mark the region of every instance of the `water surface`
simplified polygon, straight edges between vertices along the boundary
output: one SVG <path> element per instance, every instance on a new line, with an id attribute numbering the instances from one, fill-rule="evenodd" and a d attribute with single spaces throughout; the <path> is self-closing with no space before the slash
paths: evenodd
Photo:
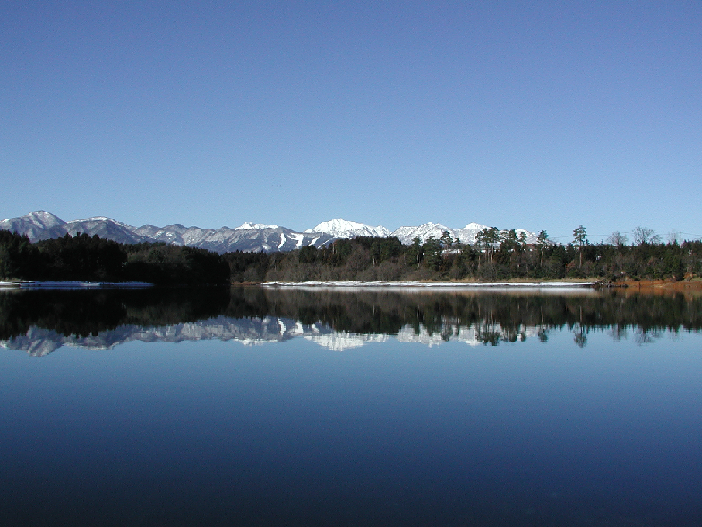
<path id="1" fill-rule="evenodd" d="M 11 524 L 206 525 L 699 525 L 702 518 L 702 347 L 699 298 L 679 296 L 649 296 L 584 292 L 567 295 L 448 293 L 266 291 L 252 288 L 230 291 L 40 291 L 0 294 L 0 396 L 1 516 Z"/>

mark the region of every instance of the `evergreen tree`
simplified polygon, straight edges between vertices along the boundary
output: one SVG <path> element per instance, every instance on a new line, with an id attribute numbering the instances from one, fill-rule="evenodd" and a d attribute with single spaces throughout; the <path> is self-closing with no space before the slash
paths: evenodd
<path id="1" fill-rule="evenodd" d="M 587 242 L 586 228 L 580 225 L 573 231 L 574 239 L 574 244 L 578 246 L 579 264 L 579 268 L 583 267 L 582 266 L 582 248 Z"/>

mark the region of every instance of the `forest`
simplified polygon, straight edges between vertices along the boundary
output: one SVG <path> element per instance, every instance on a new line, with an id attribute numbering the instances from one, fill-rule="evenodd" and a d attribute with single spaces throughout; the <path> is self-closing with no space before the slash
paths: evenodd
<path id="1" fill-rule="evenodd" d="M 163 285 L 190 284 L 224 284 L 229 282 L 230 274 L 229 267 L 221 256 L 203 249 L 159 244 L 123 244 L 82 233 L 75 236 L 66 235 L 60 238 L 30 243 L 28 237 L 5 231 L 0 231 L 0 278 L 30 280 L 71 280 L 116 282 L 140 281 Z"/>
<path id="2" fill-rule="evenodd" d="M 474 245 L 462 244 L 445 233 L 439 239 L 431 237 L 423 242 L 416 237 L 411 245 L 403 245 L 396 237 L 339 239 L 321 249 L 311 246 L 284 253 L 254 253 L 234 252 L 220 255 L 198 248 L 147 243 L 127 245 L 85 234 L 80 234 L 31 243 L 28 237 L 0 230 L 0 279 L 46 280 L 143 281 L 162 285 L 248 283 L 271 281 L 341 280 L 382 281 L 417 280 L 493 281 L 514 280 L 594 279 L 610 282 L 626 280 L 660 279 L 681 280 L 702 276 L 702 241 L 690 241 L 662 243 L 653 236 L 644 236 L 628 246 L 623 238 L 614 237 L 606 243 L 591 244 L 587 239 L 583 226 L 574 230 L 574 241 L 565 245 L 550 242 L 545 231 L 541 231 L 535 243 L 526 243 L 525 236 L 518 236 L 515 230 L 499 231 L 493 228 L 479 232 Z"/>
<path id="3" fill-rule="evenodd" d="M 681 280 L 700 276 L 702 272 L 702 242 L 651 243 L 647 241 L 634 245 L 605 243 L 591 244 L 583 236 L 566 245 L 550 243 L 542 230 L 538 243 L 527 244 L 512 230 L 505 233 L 482 233 L 473 245 L 462 244 L 443 235 L 440 239 L 430 238 L 423 243 L 418 239 L 408 246 L 402 245 L 396 237 L 380 238 L 360 237 L 352 239 L 340 239 L 323 248 L 306 247 L 287 253 L 228 253 L 223 256 L 230 266 L 232 282 L 331 280 L 391 281 L 408 280 L 479 281 L 581 279 L 593 279 L 611 282 L 626 280 L 660 279 Z"/>

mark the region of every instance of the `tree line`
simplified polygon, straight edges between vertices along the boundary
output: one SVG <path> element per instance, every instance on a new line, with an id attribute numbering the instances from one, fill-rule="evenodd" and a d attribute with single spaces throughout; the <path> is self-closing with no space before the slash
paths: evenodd
<path id="1" fill-rule="evenodd" d="M 0 279 L 108 281 L 112 282 L 141 281 L 159 284 L 183 284 L 228 283 L 230 276 L 229 266 L 220 256 L 203 249 L 161 244 L 123 244 L 83 233 L 31 243 L 28 237 L 7 231 L 0 231 Z"/>
<path id="2" fill-rule="evenodd" d="M 514 279 L 532 279 L 536 280 L 593 278 L 611 282 L 624 280 L 661 279 L 681 280 L 702 275 L 702 241 L 691 241 L 662 243 L 648 238 L 633 246 L 617 243 L 589 243 L 584 226 L 574 229 L 574 241 L 565 245 L 552 243 L 545 230 L 539 233 L 534 243 L 527 243 L 526 235 L 513 229 L 501 231 L 495 228 L 487 228 L 478 233 L 473 245 L 462 243 L 445 232 L 440 238 L 430 237 L 423 242 L 416 237 L 410 245 L 404 245 L 395 237 L 382 238 L 364 237 L 337 240 L 322 248 L 304 247 L 288 253 L 256 254 L 235 252 L 223 255 L 231 267 L 233 282 L 329 280 L 395 281 L 402 280 L 462 280 L 495 281 Z"/>
<path id="3" fill-rule="evenodd" d="M 573 241 L 565 245 L 552 243 L 545 230 L 540 232 L 533 243 L 528 243 L 524 232 L 486 228 L 478 233 L 474 244 L 463 244 L 445 231 L 440 238 L 414 239 L 411 245 L 403 245 L 397 237 L 361 237 L 337 240 L 321 248 L 310 246 L 283 253 L 254 253 L 234 252 L 220 255 L 198 248 L 147 243 L 125 244 L 82 234 L 30 243 L 29 237 L 0 230 L 0 278 L 14 278 L 30 280 L 53 280 L 144 281 L 159 284 L 183 284 L 279 281 L 332 280 L 390 281 L 405 280 L 463 280 L 496 281 L 512 279 L 533 279 L 594 278 L 612 282 L 628 279 L 664 279 L 681 280 L 702 275 L 702 242 L 673 240 L 663 244 L 650 229 L 635 229 L 635 245 L 627 245 L 626 237 L 616 232 L 605 242 L 592 245 L 587 238 L 586 230 L 582 225 L 573 230 Z"/>

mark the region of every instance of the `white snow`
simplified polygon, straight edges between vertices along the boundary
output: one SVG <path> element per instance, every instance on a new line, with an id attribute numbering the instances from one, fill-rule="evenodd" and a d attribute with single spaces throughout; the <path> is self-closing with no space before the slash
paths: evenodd
<path id="1" fill-rule="evenodd" d="M 318 232 L 325 233 L 338 238 L 351 238 L 359 236 L 368 236 L 385 237 L 391 234 L 389 230 L 382 226 L 371 227 L 373 226 L 338 218 L 321 223 L 311 229 L 307 229 L 303 232 L 309 233 Z"/>
<path id="2" fill-rule="evenodd" d="M 97 222 L 101 222 L 110 223 L 121 227 L 131 232 L 135 231 L 136 227 L 118 221 L 107 217 L 101 216 L 96 216 L 85 219 L 80 219 L 72 220 L 65 222 L 68 225 L 72 225 L 84 223 Z"/>
<path id="3" fill-rule="evenodd" d="M 24 281 L 18 283 L 19 287 L 23 289 L 99 289 L 108 288 L 112 289 L 117 288 L 148 288 L 153 286 L 153 284 L 144 282 L 100 282 L 78 281 Z"/>
<path id="4" fill-rule="evenodd" d="M 444 232 L 448 232 L 452 239 L 459 239 L 461 243 L 471 244 L 475 243 L 475 238 L 478 232 L 489 227 L 485 225 L 473 222 L 467 224 L 464 228 L 454 229 L 439 223 L 430 222 L 417 226 L 402 226 L 392 232 L 382 226 L 373 227 L 365 224 L 341 219 L 335 219 L 319 224 L 311 229 L 305 229 L 305 233 L 322 232 L 337 238 L 351 238 L 359 236 L 375 236 L 379 237 L 396 236 L 403 244 L 408 245 L 413 243 L 414 238 L 419 238 L 422 244 L 431 236 L 438 240 Z M 537 234 L 523 229 L 515 229 L 518 236 L 522 232 L 526 233 L 528 243 L 535 243 Z"/>
<path id="5" fill-rule="evenodd" d="M 249 222 L 245 222 L 240 226 L 235 228 L 235 230 L 255 230 L 272 229 L 276 229 L 280 227 L 277 225 L 256 224 Z"/>
<path id="6" fill-rule="evenodd" d="M 546 289 L 550 290 L 571 289 L 585 289 L 594 287 L 595 282 L 433 282 L 399 281 L 395 282 L 383 281 L 316 281 L 294 282 L 280 282 L 274 281 L 262 283 L 263 287 L 336 288 L 351 288 L 355 289 L 372 288 L 429 288 L 452 289 L 480 289 L 489 288 L 493 290 L 498 289 Z"/>
<path id="7" fill-rule="evenodd" d="M 448 231 L 452 238 L 456 238 L 453 230 L 441 224 L 431 222 L 418 226 L 402 226 L 391 233 L 392 236 L 396 236 L 400 241 L 402 243 L 410 246 L 415 238 L 419 238 L 421 243 L 425 243 L 428 238 L 432 236 L 436 239 L 440 239 L 444 231 Z"/>
<path id="8" fill-rule="evenodd" d="M 297 240 L 296 248 L 301 248 L 304 240 L 304 235 L 300 234 L 293 233 L 291 236 L 296 240 Z"/>
<path id="9" fill-rule="evenodd" d="M 0 221 L 0 228 L 28 234 L 31 239 L 41 239 L 44 230 L 54 229 L 53 235 L 60 231 L 71 229 L 91 232 L 106 223 L 112 228 L 118 226 L 132 234 L 149 239 L 157 239 L 175 245 L 201 246 L 217 242 L 219 247 L 234 251 L 238 243 L 256 239 L 261 246 L 266 244 L 259 231 L 265 230 L 272 231 L 282 228 L 277 225 L 246 222 L 234 229 L 204 229 L 177 224 L 164 227 L 148 226 L 137 228 L 103 216 L 97 216 L 82 220 L 73 220 L 66 222 L 46 211 L 36 211 L 21 217 Z M 311 243 L 316 246 L 321 238 L 319 234 L 327 234 L 333 238 L 352 238 L 360 236 L 373 236 L 378 237 L 397 236 L 403 244 L 410 245 L 416 236 L 424 243 L 431 235 L 438 240 L 444 231 L 448 232 L 452 239 L 459 239 L 462 243 L 473 244 L 477 233 L 488 226 L 474 222 L 469 223 L 463 228 L 453 229 L 439 223 L 432 222 L 417 226 L 403 226 L 392 232 L 380 225 L 374 227 L 363 223 L 336 218 L 322 223 L 303 232 L 318 234 Z M 527 243 L 537 243 L 537 234 L 520 228 L 516 230 L 517 236 L 525 232 Z M 294 237 L 298 248 L 304 244 L 302 234 L 296 233 Z M 285 243 L 291 238 L 289 233 Z M 273 247 L 277 243 L 267 243 Z"/>

